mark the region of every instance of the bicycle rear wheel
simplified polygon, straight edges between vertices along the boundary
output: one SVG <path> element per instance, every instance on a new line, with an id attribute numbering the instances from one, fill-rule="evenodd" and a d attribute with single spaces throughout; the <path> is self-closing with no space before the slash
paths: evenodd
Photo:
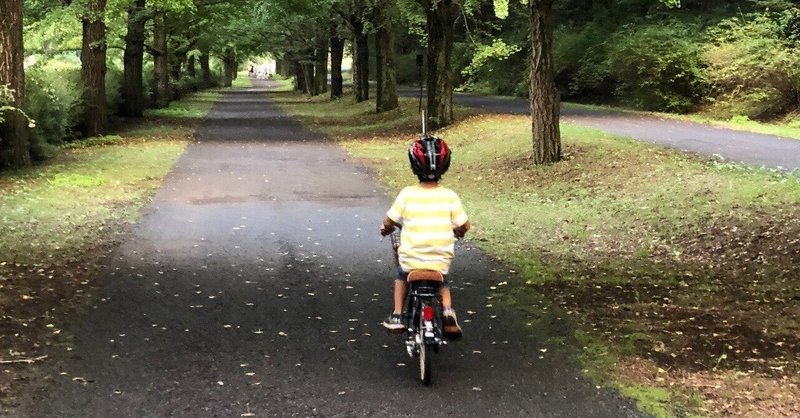
<path id="1" fill-rule="evenodd" d="M 425 330 L 422 315 L 420 315 L 420 321 L 418 329 L 419 334 L 418 345 L 419 353 L 418 357 L 419 361 L 419 370 L 420 374 L 419 376 L 422 383 L 427 386 L 431 386 L 432 374 L 431 359 L 432 355 L 431 350 L 431 346 L 425 342 L 425 339 L 422 334 Z"/>

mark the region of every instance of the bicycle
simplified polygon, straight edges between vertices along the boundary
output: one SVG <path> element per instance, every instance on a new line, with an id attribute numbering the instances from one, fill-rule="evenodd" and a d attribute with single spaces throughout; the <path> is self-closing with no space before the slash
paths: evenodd
<path id="1" fill-rule="evenodd" d="M 404 331 L 406 351 L 410 357 L 418 359 L 419 371 L 419 377 L 422 383 L 427 386 L 431 385 L 432 379 L 431 353 L 438 353 L 440 348 L 447 344 L 442 331 L 442 305 L 439 291 L 444 279 L 443 275 L 438 271 L 426 270 L 412 270 L 407 277 L 408 288 L 403 311 L 401 315 L 406 326 Z M 397 250 L 400 244 L 399 228 L 390 235 L 395 256 L 395 263 L 399 264 L 397 260 Z"/>

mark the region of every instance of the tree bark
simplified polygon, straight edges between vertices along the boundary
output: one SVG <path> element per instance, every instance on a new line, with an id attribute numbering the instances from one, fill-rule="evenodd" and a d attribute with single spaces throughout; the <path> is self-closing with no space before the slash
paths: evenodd
<path id="1" fill-rule="evenodd" d="M 173 54 L 173 60 L 171 64 L 171 79 L 173 80 L 172 87 L 172 100 L 179 100 L 183 93 L 180 86 L 178 82 L 182 76 L 183 64 L 185 63 L 187 55 L 187 50 L 176 50 Z"/>
<path id="2" fill-rule="evenodd" d="M 394 35 L 392 29 L 392 22 L 388 17 L 384 17 L 383 23 L 378 29 L 376 33 L 377 90 L 376 97 L 376 112 L 383 112 L 398 108 L 398 101 L 395 62 Z"/>
<path id="3" fill-rule="evenodd" d="M 321 37 L 315 51 L 314 76 L 316 94 L 322 94 L 328 92 L 328 72 L 327 68 L 329 48 L 328 39 L 324 37 Z"/>
<path id="4" fill-rule="evenodd" d="M 232 47 L 225 47 L 223 54 L 223 87 L 231 87 L 237 69 L 235 52 Z"/>
<path id="5" fill-rule="evenodd" d="M 305 88 L 304 92 L 312 96 L 318 94 L 317 87 L 314 74 L 315 64 L 312 62 L 304 62 L 301 66 L 304 80 L 304 84 Z"/>
<path id="6" fill-rule="evenodd" d="M 142 117 L 145 106 L 145 102 L 143 82 L 143 65 L 145 34 L 145 25 L 146 21 L 144 11 L 146 0 L 136 0 L 128 11 L 127 32 L 125 38 L 125 49 L 123 59 L 124 66 L 123 75 L 122 107 L 121 112 L 124 116 L 133 117 Z"/>
<path id="7" fill-rule="evenodd" d="M 355 54 L 355 61 L 354 65 L 357 70 L 354 74 L 353 86 L 357 85 L 356 90 L 356 101 L 359 102 L 369 100 L 369 56 L 368 35 L 364 33 L 360 33 L 356 35 L 354 44 Z M 362 29 L 363 31 L 363 25 L 361 25 Z"/>
<path id="8" fill-rule="evenodd" d="M 438 1 L 433 8 L 428 4 L 426 8 L 428 37 L 427 56 L 428 67 L 427 72 L 427 112 L 432 127 L 439 127 L 449 125 L 453 120 L 453 78 L 451 60 L 453 41 L 453 31 L 455 20 L 458 15 L 458 7 L 450 0 Z"/>
<path id="9" fill-rule="evenodd" d="M 342 97 L 343 93 L 342 63 L 344 51 L 344 39 L 337 34 L 335 28 L 332 27 L 330 41 L 331 65 L 331 81 L 330 98 L 337 98 Z"/>
<path id="10" fill-rule="evenodd" d="M 104 21 L 104 12 L 107 0 L 93 0 L 88 3 L 86 12 L 82 17 L 82 23 L 81 76 L 84 86 L 83 94 L 84 106 L 84 112 L 82 120 L 82 131 L 85 136 L 96 136 L 105 132 L 107 121 L 107 107 L 105 89 L 105 78 L 107 70 L 106 63 L 106 29 Z"/>
<path id="11" fill-rule="evenodd" d="M 153 31 L 154 33 L 154 43 L 152 52 L 154 59 L 154 83 L 155 87 L 154 94 L 154 104 L 156 108 L 162 108 L 167 106 L 170 100 L 169 89 L 169 73 L 168 58 L 167 35 L 167 30 L 165 22 L 165 17 L 163 13 L 158 13 L 155 18 Z"/>
<path id="12" fill-rule="evenodd" d="M 304 73 L 303 65 L 297 61 L 294 61 L 295 73 L 295 89 L 302 92 L 307 93 L 308 91 L 307 87 L 306 80 Z"/>
<path id="13" fill-rule="evenodd" d="M 186 65 L 187 75 L 193 79 L 197 77 L 196 68 L 196 63 L 195 55 L 189 55 L 187 59 Z"/>
<path id="14" fill-rule="evenodd" d="M 199 58 L 201 71 L 202 83 L 205 88 L 212 86 L 212 80 L 209 59 L 209 52 L 207 48 L 203 48 L 205 49 L 201 49 L 201 54 Z"/>
<path id="15" fill-rule="evenodd" d="M 9 105 L 21 110 L 24 104 L 25 90 L 23 36 L 23 0 L 2 0 L 0 4 L 0 87 L 6 86 L 13 91 L 8 99 Z M 18 110 L 0 111 L 0 116 L 5 120 L 0 123 L 0 168 L 25 166 L 31 163 L 26 119 Z"/>
<path id="16" fill-rule="evenodd" d="M 553 0 L 529 0 L 530 22 L 530 37 L 532 44 L 530 59 L 530 85 L 529 96 L 532 120 L 533 164 L 543 164 L 556 162 L 561 159 L 561 146 L 559 120 L 560 114 L 560 96 L 554 81 L 553 37 L 552 8 Z"/>

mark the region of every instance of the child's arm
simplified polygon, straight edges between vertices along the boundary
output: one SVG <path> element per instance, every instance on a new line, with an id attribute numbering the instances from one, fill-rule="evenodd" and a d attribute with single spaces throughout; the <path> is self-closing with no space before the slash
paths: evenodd
<path id="1" fill-rule="evenodd" d="M 454 233 L 456 237 L 461 238 L 463 238 L 472 225 L 468 219 L 464 224 L 454 229 Z"/>
<path id="2" fill-rule="evenodd" d="M 380 232 L 382 236 L 386 236 L 390 234 L 394 231 L 396 227 L 400 225 L 387 216 L 383 221 L 383 222 L 380 228 Z"/>

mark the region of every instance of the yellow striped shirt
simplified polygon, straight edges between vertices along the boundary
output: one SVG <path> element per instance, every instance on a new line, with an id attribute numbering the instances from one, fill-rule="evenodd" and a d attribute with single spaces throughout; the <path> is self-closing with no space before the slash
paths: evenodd
<path id="1" fill-rule="evenodd" d="M 447 274 L 454 252 L 454 236 L 453 229 L 463 225 L 469 220 L 457 193 L 445 187 L 426 188 L 419 185 L 405 187 L 398 195 L 394 203 L 387 213 L 387 217 L 403 226 L 401 234 L 401 244 L 398 250 L 399 262 L 402 269 L 407 272 L 416 269 L 435 270 Z"/>

